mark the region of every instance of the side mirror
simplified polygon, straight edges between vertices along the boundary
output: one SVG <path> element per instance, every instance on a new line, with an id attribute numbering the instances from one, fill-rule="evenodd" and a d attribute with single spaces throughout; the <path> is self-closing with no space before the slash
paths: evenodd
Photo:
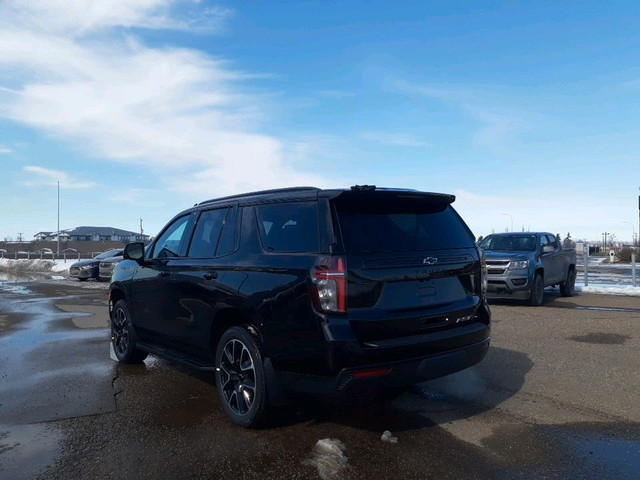
<path id="1" fill-rule="evenodd" d="M 137 263 L 142 264 L 144 260 L 144 244 L 141 242 L 136 242 L 134 243 L 130 243 L 125 246 L 123 254 L 124 258 L 136 261 Z"/>
<path id="2" fill-rule="evenodd" d="M 552 253 L 555 251 L 555 247 L 552 245 L 547 245 L 549 244 L 542 246 L 542 253 L 544 254 L 548 253 Z"/>

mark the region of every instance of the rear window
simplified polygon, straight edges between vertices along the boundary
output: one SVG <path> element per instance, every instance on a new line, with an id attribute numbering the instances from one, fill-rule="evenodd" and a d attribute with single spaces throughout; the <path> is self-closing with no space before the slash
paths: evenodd
<path id="1" fill-rule="evenodd" d="M 264 246 L 267 251 L 274 252 L 306 253 L 317 253 L 319 248 L 318 233 L 318 221 L 317 202 L 304 202 L 273 204 L 256 206 L 260 235 Z"/>
<path id="2" fill-rule="evenodd" d="M 408 251 L 432 250 L 455 248 L 466 248 L 474 246 L 474 239 L 467 227 L 450 205 L 445 207 L 414 201 L 370 201 L 366 203 L 359 202 L 337 203 L 336 210 L 345 250 L 349 252 Z"/>

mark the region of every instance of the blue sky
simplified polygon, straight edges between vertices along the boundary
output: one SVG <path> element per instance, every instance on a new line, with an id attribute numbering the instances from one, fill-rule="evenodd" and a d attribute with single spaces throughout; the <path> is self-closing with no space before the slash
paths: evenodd
<path id="1" fill-rule="evenodd" d="M 366 184 L 456 193 L 456 207 L 477 236 L 509 228 L 543 230 L 599 241 L 604 230 L 627 242 L 638 228 L 638 198 L 640 183 L 640 5 L 635 2 L 257 2 L 209 2 L 141 0 L 25 3 L 11 0 L 0 3 L 0 239 L 56 229 L 56 181 L 61 184 L 61 229 L 91 224 L 135 230 L 143 217 L 145 233 L 153 235 L 178 211 L 204 199 L 251 190 L 306 184 L 329 188 Z"/>

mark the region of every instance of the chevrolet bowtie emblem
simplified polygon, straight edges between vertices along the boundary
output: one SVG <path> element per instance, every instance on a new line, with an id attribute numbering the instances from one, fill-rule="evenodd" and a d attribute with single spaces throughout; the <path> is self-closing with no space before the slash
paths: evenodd
<path id="1" fill-rule="evenodd" d="M 434 257 L 428 257 L 423 259 L 423 264 L 428 265 L 433 265 L 437 263 L 438 259 Z"/>

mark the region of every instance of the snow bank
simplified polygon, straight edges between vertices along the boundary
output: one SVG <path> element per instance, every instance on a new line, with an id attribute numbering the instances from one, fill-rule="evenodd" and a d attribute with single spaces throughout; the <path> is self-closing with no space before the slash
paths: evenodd
<path id="1" fill-rule="evenodd" d="M 67 271 L 72 262 L 65 263 L 61 260 L 55 261 L 51 260 L 31 259 L 16 259 L 18 260 L 4 258 L 0 258 L 0 271 L 4 271 L 12 273 L 31 272 L 54 272 L 59 273 Z"/>

